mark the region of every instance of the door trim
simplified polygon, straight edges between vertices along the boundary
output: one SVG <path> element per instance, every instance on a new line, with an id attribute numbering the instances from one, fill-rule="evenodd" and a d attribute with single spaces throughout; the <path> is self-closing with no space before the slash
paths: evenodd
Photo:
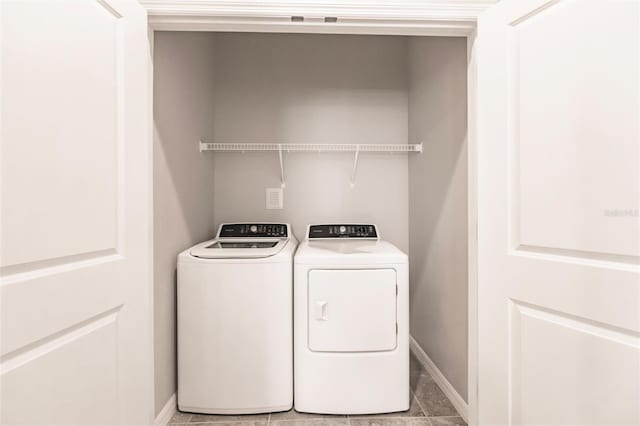
<path id="1" fill-rule="evenodd" d="M 419 4 L 410 0 L 368 0 L 364 2 L 353 0 L 346 0 L 340 3 L 314 4 L 300 0 L 266 0 L 250 2 L 234 0 L 138 0 L 148 13 L 148 31 L 153 63 L 154 31 L 213 31 L 341 34 L 467 37 L 467 113 L 468 215 L 468 403 L 467 421 L 470 426 L 477 426 L 478 400 L 478 343 L 477 302 L 478 288 L 477 265 L 477 218 L 478 210 L 477 187 L 477 114 L 478 108 L 476 24 L 478 16 L 499 0 L 425 0 Z M 324 23 L 324 17 L 349 15 L 350 22 L 339 24 Z M 153 129 L 153 90 L 149 90 L 150 126 Z M 310 17 L 303 22 L 291 22 L 291 16 Z M 153 88 L 153 73 L 150 72 L 149 85 Z"/>
<path id="2" fill-rule="evenodd" d="M 235 0 L 139 0 L 148 13 L 149 25 L 156 30 L 268 32 L 413 35 L 456 36 L 465 36 L 474 31 L 478 15 L 497 0 L 439 0 L 427 0 L 420 2 L 405 0 L 360 1 L 352 0 L 328 3 L 293 0 L 267 0 L 250 2 Z M 338 18 L 338 22 L 325 22 L 325 17 Z M 291 22 L 293 17 L 304 17 L 304 21 Z"/>

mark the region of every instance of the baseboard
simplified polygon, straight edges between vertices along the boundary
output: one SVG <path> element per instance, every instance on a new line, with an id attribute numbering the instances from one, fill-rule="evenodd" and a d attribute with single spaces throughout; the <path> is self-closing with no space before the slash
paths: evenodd
<path id="1" fill-rule="evenodd" d="M 177 411 L 176 394 L 174 393 L 169 399 L 165 405 L 159 413 L 155 419 L 154 426 L 166 426 Z"/>
<path id="2" fill-rule="evenodd" d="M 468 405 L 446 378 L 413 337 L 411 335 L 410 340 L 410 346 L 412 351 L 425 368 L 433 378 L 440 388 L 449 399 L 460 415 L 467 423 L 469 422 L 468 417 L 469 409 Z"/>

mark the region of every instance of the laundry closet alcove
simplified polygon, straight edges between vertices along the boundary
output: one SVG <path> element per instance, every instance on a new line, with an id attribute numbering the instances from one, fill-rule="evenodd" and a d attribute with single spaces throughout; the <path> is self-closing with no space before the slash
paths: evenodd
<path id="1" fill-rule="evenodd" d="M 411 334 L 415 344 L 425 350 L 458 395 L 459 405 L 464 408 L 467 397 L 468 188 L 467 113 L 467 39 L 463 37 L 206 32 L 154 31 L 154 258 L 156 353 L 156 412 L 160 411 L 175 390 L 175 255 L 189 246 L 212 237 L 220 222 L 263 221 L 291 223 L 296 236 L 301 239 L 308 223 L 376 223 L 383 237 L 410 255 Z M 266 209 L 265 189 L 283 187 L 283 209 Z M 310 147 L 329 144 L 338 147 L 335 151 Z M 286 146 L 303 146 L 300 153 Z M 375 144 L 385 149 L 375 152 Z M 360 153 L 356 146 L 367 146 Z"/>

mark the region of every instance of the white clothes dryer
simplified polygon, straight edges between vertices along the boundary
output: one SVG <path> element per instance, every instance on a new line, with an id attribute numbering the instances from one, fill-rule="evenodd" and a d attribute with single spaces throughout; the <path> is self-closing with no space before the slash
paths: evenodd
<path id="1" fill-rule="evenodd" d="M 293 256 L 298 245 L 289 225 L 266 223 L 221 224 L 215 239 L 199 244 L 178 255 L 178 293 L 177 297 L 178 323 L 178 406 L 181 411 L 204 413 L 237 414 L 270 412 L 289 410 L 293 402 L 292 313 Z"/>
<path id="2" fill-rule="evenodd" d="M 294 350 L 295 410 L 303 412 L 337 414 L 366 414 L 408 411 L 410 403 L 409 362 L 409 299 L 407 255 L 392 244 L 381 240 L 375 225 L 332 224 L 328 225 L 309 225 L 305 242 L 300 244 L 294 260 Z"/>

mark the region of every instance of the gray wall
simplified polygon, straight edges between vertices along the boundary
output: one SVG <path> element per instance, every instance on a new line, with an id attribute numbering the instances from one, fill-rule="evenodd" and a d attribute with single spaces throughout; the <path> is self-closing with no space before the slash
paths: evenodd
<path id="1" fill-rule="evenodd" d="M 410 281 L 411 313 L 411 334 L 463 398 L 467 399 L 467 296 L 468 287 L 467 248 L 467 163 L 466 38 L 413 38 L 409 42 L 409 140 L 423 140 L 424 154 L 410 156 L 409 165 Z"/>
<path id="2" fill-rule="evenodd" d="M 212 137 L 213 53 L 212 39 L 208 34 L 188 33 L 168 33 L 156 32 L 154 52 L 154 240 L 154 314 L 155 374 L 155 410 L 157 414 L 176 390 L 176 321 L 175 302 L 176 284 L 175 280 L 176 256 L 179 252 L 211 236 L 214 231 L 213 213 L 214 185 L 213 160 L 211 156 L 200 154 L 197 144 L 199 137 Z"/>
<path id="3" fill-rule="evenodd" d="M 216 34 L 216 55 L 214 141 L 223 142 L 321 143 L 369 143 L 402 144 L 407 142 L 408 99 L 407 84 L 406 39 L 399 37 L 312 35 L 253 34 Z M 277 153 L 216 153 L 215 158 L 215 222 L 257 220 L 291 222 L 298 237 L 303 238 L 307 223 L 339 221 L 374 222 L 380 226 L 383 236 L 404 250 L 408 250 L 408 168 L 406 155 L 361 154 L 355 188 L 350 188 L 353 154 L 319 154 L 297 153 L 285 154 L 284 210 L 266 210 L 265 205 L 265 188 L 280 186 L 280 172 Z"/>

